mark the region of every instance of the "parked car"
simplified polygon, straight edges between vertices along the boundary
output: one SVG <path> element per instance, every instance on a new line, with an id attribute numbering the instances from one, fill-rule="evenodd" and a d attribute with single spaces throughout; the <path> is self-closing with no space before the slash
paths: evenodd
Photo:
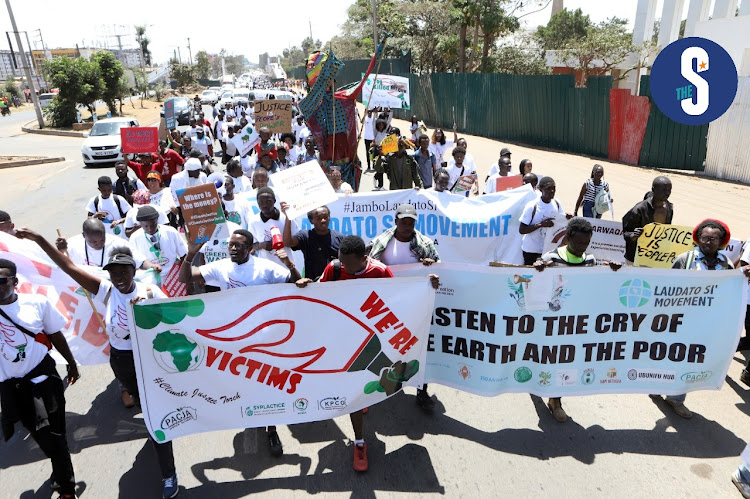
<path id="1" fill-rule="evenodd" d="M 233 90 L 233 105 L 237 106 L 241 104 L 246 107 L 248 106 L 250 99 L 250 90 L 243 88 Z"/>
<path id="2" fill-rule="evenodd" d="M 121 145 L 121 138 L 120 129 L 126 127 L 135 127 L 140 126 L 137 120 L 130 118 L 119 118 L 107 118 L 96 121 L 91 129 L 88 133 L 81 147 L 81 151 L 84 164 L 86 167 L 97 166 L 103 164 L 111 164 L 118 159 L 122 159 L 122 155 L 120 151 Z"/>
<path id="3" fill-rule="evenodd" d="M 200 99 L 202 104 L 215 105 L 218 101 L 218 96 L 216 92 L 212 90 L 206 90 L 202 92 Z"/>
<path id="4" fill-rule="evenodd" d="M 165 106 L 168 101 L 174 101 L 174 108 L 175 118 L 178 125 L 188 125 L 190 119 L 194 116 L 195 112 L 193 101 L 186 97 L 173 97 L 165 101 Z M 164 107 L 163 106 L 159 115 L 164 119 Z"/>
<path id="5" fill-rule="evenodd" d="M 51 93 L 44 93 L 40 95 L 39 94 L 38 100 L 40 105 L 42 109 L 45 109 L 56 95 L 57 94 Z"/>

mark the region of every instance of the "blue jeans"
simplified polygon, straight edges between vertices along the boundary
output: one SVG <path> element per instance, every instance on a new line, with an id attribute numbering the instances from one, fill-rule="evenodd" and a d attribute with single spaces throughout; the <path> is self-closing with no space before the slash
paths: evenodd
<path id="1" fill-rule="evenodd" d="M 584 201 L 583 206 L 583 217 L 600 219 L 602 214 L 598 214 L 594 215 L 593 210 L 595 203 L 592 201 Z"/>
<path id="2" fill-rule="evenodd" d="M 686 399 L 686 394 L 679 394 L 681 395 L 667 396 L 666 399 L 668 400 L 679 403 L 683 403 Z"/>

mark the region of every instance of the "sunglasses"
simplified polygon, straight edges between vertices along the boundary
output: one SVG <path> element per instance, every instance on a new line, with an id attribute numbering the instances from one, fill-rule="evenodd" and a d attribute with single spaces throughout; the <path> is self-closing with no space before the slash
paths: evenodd
<path id="1" fill-rule="evenodd" d="M 0 278 L 0 285 L 6 285 L 9 281 L 13 282 L 11 281 L 17 277 L 14 275 L 11 276 L 5 277 Z"/>

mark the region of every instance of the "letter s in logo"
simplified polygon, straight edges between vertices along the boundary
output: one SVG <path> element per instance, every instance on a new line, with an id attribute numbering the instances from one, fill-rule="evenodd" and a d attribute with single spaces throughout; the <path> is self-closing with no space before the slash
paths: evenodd
<path id="1" fill-rule="evenodd" d="M 692 46 L 687 48 L 682 52 L 681 59 L 681 75 L 696 87 L 696 101 L 694 104 L 692 97 L 681 100 L 681 106 L 685 113 L 694 116 L 699 116 L 706 112 L 709 106 L 709 83 L 692 69 L 693 60 L 697 60 L 698 71 L 706 71 L 709 60 L 708 54 L 702 47 Z M 701 69 L 701 63 L 705 63 L 703 69 Z"/>

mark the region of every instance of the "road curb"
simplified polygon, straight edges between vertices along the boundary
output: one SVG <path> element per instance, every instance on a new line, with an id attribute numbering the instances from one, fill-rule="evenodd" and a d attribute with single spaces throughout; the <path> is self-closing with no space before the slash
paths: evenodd
<path id="1" fill-rule="evenodd" d="M 25 166 L 42 164 L 60 162 L 65 161 L 65 157 L 51 157 L 47 158 L 24 160 L 15 161 L 4 163 L 0 163 L 0 169 L 2 169 Z"/>
<path id="2" fill-rule="evenodd" d="M 21 127 L 22 132 L 29 133 L 45 135 L 63 136 L 68 137 L 84 138 L 84 132 L 54 130 L 52 130 L 33 128 L 29 126 L 37 121 L 32 121 Z"/>

